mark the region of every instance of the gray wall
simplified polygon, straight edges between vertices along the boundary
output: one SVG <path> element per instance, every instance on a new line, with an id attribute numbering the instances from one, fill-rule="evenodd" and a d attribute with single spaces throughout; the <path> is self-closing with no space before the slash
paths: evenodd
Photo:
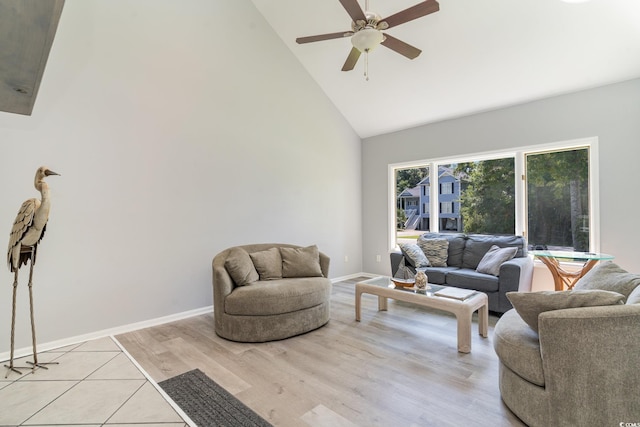
<path id="1" fill-rule="evenodd" d="M 0 113 L 0 221 L 7 239 L 19 206 L 27 198 L 39 196 L 33 187 L 34 171 L 43 163 L 63 175 L 47 179 L 52 189 L 52 210 L 47 231 L 39 250 L 34 279 L 38 341 L 45 343 L 212 305 L 211 259 L 225 247 L 255 242 L 288 242 L 303 245 L 315 244 L 332 258 L 331 277 L 361 272 L 361 140 L 248 0 L 192 0 L 170 1 L 142 0 L 67 0 L 32 117 Z M 12 275 L 5 269 L 0 274 L 0 352 L 9 350 Z M 27 286 L 28 269 L 22 268 L 18 299 L 17 349 L 30 346 Z"/>
<path id="2" fill-rule="evenodd" d="M 636 173 L 640 156 L 640 78 L 629 81 L 465 117 L 422 126 L 390 134 L 364 139 L 362 149 L 363 183 L 363 267 L 366 272 L 389 274 L 388 210 L 387 177 L 389 164 L 536 145 L 588 137 L 599 137 L 600 215 L 601 251 L 615 255 L 617 263 L 628 270 L 640 273 L 640 260 L 637 250 L 640 233 L 636 212 L 640 211 Z M 383 254 L 381 263 L 376 262 L 376 254 Z"/>

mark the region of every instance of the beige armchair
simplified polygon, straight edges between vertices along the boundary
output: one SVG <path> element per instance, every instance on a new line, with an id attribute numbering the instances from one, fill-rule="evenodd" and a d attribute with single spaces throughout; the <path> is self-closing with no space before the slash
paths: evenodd
<path id="1" fill-rule="evenodd" d="M 329 269 L 330 258 L 313 247 L 303 248 L 299 246 L 286 244 L 255 244 L 229 248 L 216 255 L 213 260 L 213 291 L 215 330 L 218 335 L 229 340 L 244 342 L 262 342 L 282 339 L 308 332 L 324 325 L 330 320 L 330 305 L 331 281 L 327 278 Z M 253 258 L 256 262 L 268 260 L 257 265 L 258 269 L 254 269 Z M 279 255 L 282 247 L 286 251 L 283 256 Z M 302 260 L 302 265 L 296 265 L 296 259 Z M 289 259 L 286 254 L 293 254 Z"/>
<path id="2" fill-rule="evenodd" d="M 531 426 L 614 426 L 640 422 L 640 289 L 638 276 L 634 277 L 623 271 L 612 273 L 627 281 L 624 287 L 602 286 L 601 289 L 618 292 L 620 298 L 611 305 L 589 306 L 557 309 L 541 312 L 532 320 L 525 309 L 518 307 L 516 300 L 512 301 L 515 308 L 505 313 L 496 324 L 494 331 L 494 346 L 499 359 L 499 386 L 503 401 L 522 421 Z M 588 286 L 578 286 L 578 290 L 590 292 L 606 281 L 603 276 L 619 267 L 612 265 L 604 266 L 590 277 Z M 526 299 L 521 293 L 517 298 Z M 635 291 L 629 284 L 636 285 Z"/>

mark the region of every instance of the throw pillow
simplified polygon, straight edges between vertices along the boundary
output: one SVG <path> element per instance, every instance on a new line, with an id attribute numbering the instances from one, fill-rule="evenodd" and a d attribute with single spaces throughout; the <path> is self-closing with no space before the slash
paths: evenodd
<path id="1" fill-rule="evenodd" d="M 282 278 L 293 277 L 317 277 L 323 275 L 320 265 L 319 255 L 319 251 L 316 245 L 312 245 L 304 248 L 293 248 L 281 247 L 280 252 L 282 259 Z"/>
<path id="2" fill-rule="evenodd" d="M 538 317 L 540 313 L 548 311 L 570 308 L 613 305 L 622 304 L 624 303 L 625 296 L 620 293 L 602 290 L 570 290 L 566 291 L 515 292 L 507 292 L 506 295 L 510 302 L 521 317 L 534 331 L 538 332 Z"/>
<path id="3" fill-rule="evenodd" d="M 500 267 L 503 263 L 511 259 L 516 255 L 518 248 L 516 247 L 509 247 L 501 248 L 496 245 L 493 245 L 480 261 L 476 270 L 477 272 L 499 276 Z"/>
<path id="4" fill-rule="evenodd" d="M 431 267 L 447 267 L 447 263 L 449 243 L 448 239 L 440 238 L 424 238 L 422 236 L 418 238 L 417 244 L 429 261 Z"/>
<path id="5" fill-rule="evenodd" d="M 627 299 L 626 304 L 640 304 L 640 286 L 637 286 L 629 295 Z"/>
<path id="6" fill-rule="evenodd" d="M 250 256 L 259 275 L 260 280 L 273 280 L 282 278 L 282 260 L 279 248 L 275 247 L 267 250 L 251 253 Z"/>
<path id="7" fill-rule="evenodd" d="M 241 248 L 235 247 L 230 250 L 224 265 L 227 271 L 236 285 L 237 286 L 245 286 L 259 280 L 259 276 L 249 255 L 248 252 Z"/>
<path id="8" fill-rule="evenodd" d="M 620 293 L 628 297 L 631 293 L 640 283 L 640 275 L 628 272 L 612 262 L 601 262 L 583 276 L 576 284 L 573 289 L 579 290 L 580 289 L 585 290 L 592 289 L 607 290 Z"/>
<path id="9" fill-rule="evenodd" d="M 417 244 L 409 243 L 399 243 L 400 249 L 404 256 L 408 261 L 411 266 L 416 267 L 426 267 L 430 265 L 430 261 L 421 248 Z"/>

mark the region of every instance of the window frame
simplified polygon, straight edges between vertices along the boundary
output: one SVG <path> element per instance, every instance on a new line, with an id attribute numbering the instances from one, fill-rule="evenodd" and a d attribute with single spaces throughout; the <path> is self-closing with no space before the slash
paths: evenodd
<path id="1" fill-rule="evenodd" d="M 431 183 L 438 182 L 438 175 L 439 166 L 455 163 L 489 160 L 510 157 L 514 157 L 515 195 L 515 234 L 524 236 L 527 241 L 527 220 L 525 164 L 527 154 L 535 154 L 581 148 L 587 148 L 589 152 L 589 225 L 590 229 L 589 238 L 590 252 L 600 252 L 600 210 L 599 187 L 599 141 L 597 136 L 529 146 L 518 147 L 508 150 L 500 150 L 466 154 L 457 156 L 426 159 L 400 163 L 388 164 L 388 243 L 390 252 L 397 249 L 396 217 L 395 170 L 419 167 L 429 167 L 429 177 Z M 430 203 L 430 218 L 439 218 L 439 204 Z M 430 200 L 438 200 L 439 186 L 430 185 Z M 439 221 L 431 221 L 431 232 L 439 232 Z"/>

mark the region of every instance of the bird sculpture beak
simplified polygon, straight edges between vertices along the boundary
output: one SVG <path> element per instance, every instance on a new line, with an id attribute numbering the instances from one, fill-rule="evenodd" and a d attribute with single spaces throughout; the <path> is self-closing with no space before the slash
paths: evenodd
<path id="1" fill-rule="evenodd" d="M 44 171 L 45 176 L 55 175 L 59 176 L 61 175 L 57 173 L 48 169 Z"/>

